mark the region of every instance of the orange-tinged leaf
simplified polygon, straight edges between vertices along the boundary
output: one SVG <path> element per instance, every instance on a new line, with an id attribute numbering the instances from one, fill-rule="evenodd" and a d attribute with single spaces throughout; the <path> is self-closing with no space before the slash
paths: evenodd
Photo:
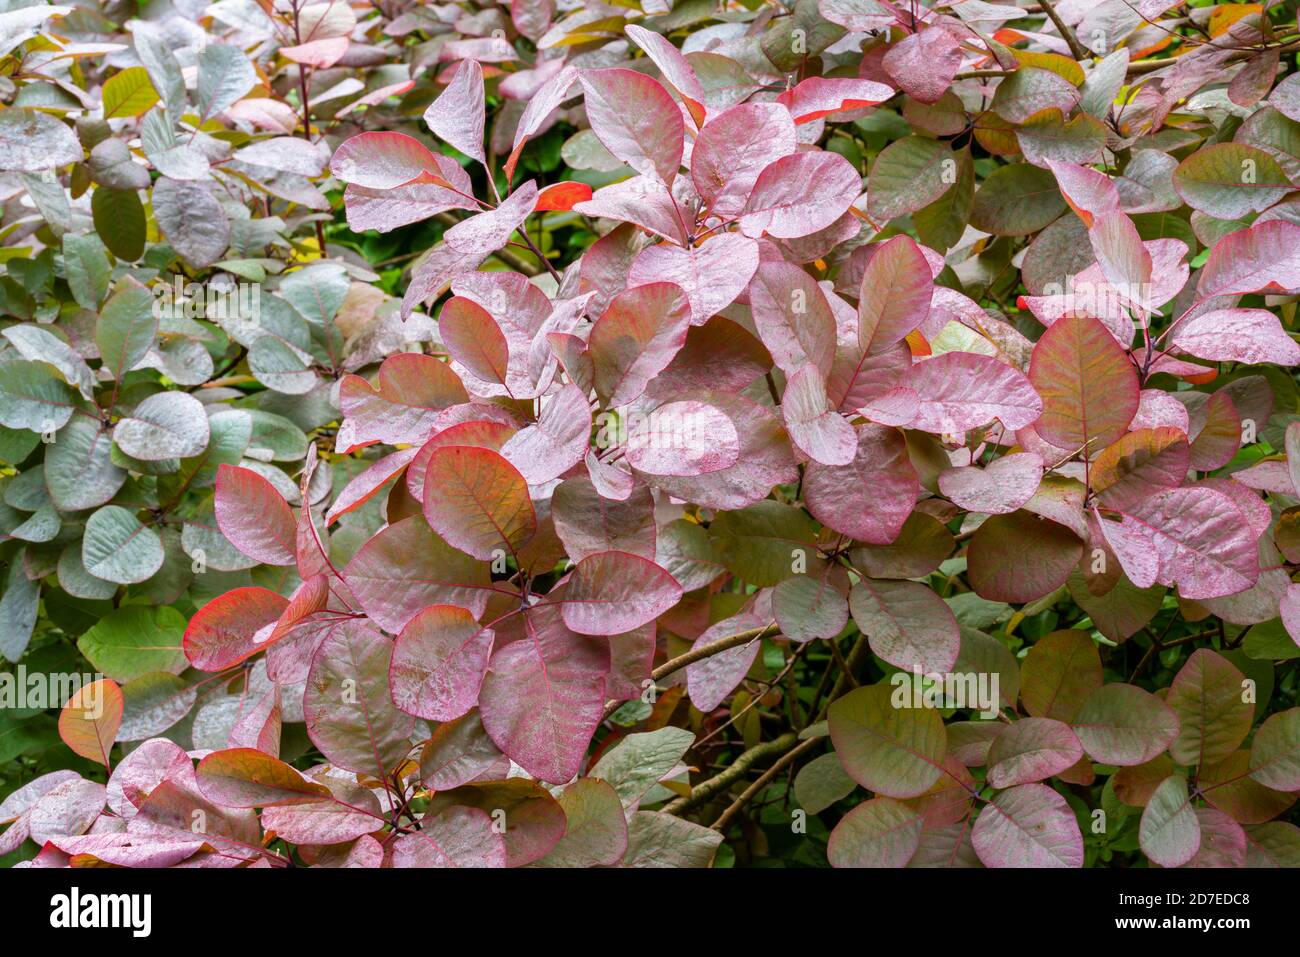
<path id="1" fill-rule="evenodd" d="M 263 807 L 315 802 L 330 794 L 325 786 L 306 779 L 296 769 L 272 756 L 254 748 L 233 748 L 208 754 L 199 763 L 196 773 L 199 790 L 210 800 L 229 807 Z"/>
<path id="2" fill-rule="evenodd" d="M 423 511 L 429 525 L 451 545 L 478 559 L 491 560 L 499 548 L 514 552 L 532 537 L 537 528 L 537 518 L 531 502 L 527 483 L 517 469 L 498 453 L 489 449 L 467 446 L 448 446 L 435 449 L 429 459 L 425 475 Z"/>
<path id="3" fill-rule="evenodd" d="M 111 679 L 103 678 L 83 686 L 65 703 L 58 720 L 58 729 L 61 738 L 74 753 L 110 768 L 109 755 L 122 722 L 124 707 L 124 697 L 118 684 Z"/>
<path id="4" fill-rule="evenodd" d="M 1043 412 L 1036 425 L 1039 435 L 1061 448 L 1077 449 L 1087 443 L 1102 448 L 1121 436 L 1137 412 L 1140 391 L 1136 370 L 1123 350 L 1098 319 L 1071 316 L 1059 319 L 1049 327 L 1034 347 L 1028 376 L 1043 401 Z"/>
<path id="5" fill-rule="evenodd" d="M 535 207 L 535 211 L 564 211 L 571 210 L 575 204 L 592 199 L 593 191 L 589 185 L 577 182 L 565 181 L 548 186 L 539 193 Z"/>
<path id="6" fill-rule="evenodd" d="M 1209 25 L 1209 31 L 1211 38 L 1216 38 L 1226 33 L 1233 24 L 1253 14 L 1262 13 L 1263 5 L 1258 3 L 1240 4 L 1221 4 L 1215 7 L 1210 16 Z"/>

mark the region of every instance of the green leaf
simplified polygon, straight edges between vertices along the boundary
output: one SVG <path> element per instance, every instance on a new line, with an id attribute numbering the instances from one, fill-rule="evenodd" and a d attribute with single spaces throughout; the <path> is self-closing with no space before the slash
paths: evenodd
<path id="1" fill-rule="evenodd" d="M 953 154 L 956 165 L 956 181 L 953 186 L 933 202 L 913 214 L 913 223 L 922 242 L 926 245 L 938 250 L 947 250 L 956 245 L 963 234 L 972 211 L 975 188 L 974 168 L 968 147 Z"/>
<path id="2" fill-rule="evenodd" d="M 69 235 L 63 238 L 63 250 L 65 275 L 77 303 L 86 309 L 95 310 L 107 292 L 111 275 L 111 266 L 105 253 L 105 245 L 94 235 Z"/>
<path id="3" fill-rule="evenodd" d="M 835 754 L 829 753 L 819 756 L 802 767 L 795 778 L 794 787 L 795 797 L 801 807 L 809 814 L 817 814 L 850 794 L 856 786 L 856 782 L 848 776 Z"/>
<path id="4" fill-rule="evenodd" d="M 998 236 L 1027 236 L 1045 227 L 1068 209 L 1053 175 L 1049 170 L 1026 164 L 1013 164 L 998 168 L 988 177 L 975 195 L 970 224 L 977 229 Z"/>
<path id="5" fill-rule="evenodd" d="M 1033 643 L 1021 666 L 1021 698 L 1026 714 L 1070 722 L 1087 698 L 1103 684 L 1103 670 L 1096 644 L 1087 632 L 1075 629 L 1049 633 Z"/>
<path id="6" fill-rule="evenodd" d="M 816 574 L 823 566 L 816 549 L 817 526 L 802 509 L 766 499 L 741 510 L 719 514 L 709 528 L 709 538 L 728 570 L 751 584 L 761 587 L 771 586 L 798 573 L 792 565 L 802 555 L 806 573 Z"/>
<path id="7" fill-rule="evenodd" d="M 214 41 L 203 47 L 198 58 L 198 78 L 196 95 L 201 111 L 201 117 L 205 121 L 238 101 L 257 83 L 256 71 L 246 55 L 238 47 Z"/>
<path id="8" fill-rule="evenodd" d="M 107 616 L 82 636 L 77 643 L 79 649 L 98 670 L 120 682 L 126 682 L 150 672 L 178 673 L 188 666 L 181 644 L 186 625 L 185 617 L 173 608 L 138 605 L 127 605 Z"/>
<path id="9" fill-rule="evenodd" d="M 1163 867 L 1179 867 L 1196 856 L 1201 844 L 1201 827 L 1189 798 L 1186 781 L 1180 775 L 1171 775 L 1158 786 L 1148 802 L 1141 817 L 1139 836 L 1142 849 L 1151 860 Z"/>
<path id="10" fill-rule="evenodd" d="M 147 230 L 145 211 L 137 192 L 133 190 L 122 190 L 99 187 L 93 193 L 91 199 L 93 221 L 97 232 L 106 247 L 119 259 L 129 262 L 138 261 L 144 250 Z"/>
<path id="11" fill-rule="evenodd" d="M 23 570 L 23 554 L 20 550 L 10 559 L 4 593 L 0 600 L 0 654 L 9 661 L 16 662 L 21 658 L 31 638 L 37 616 L 40 590 L 39 582 L 30 581 Z"/>
<path id="12" fill-rule="evenodd" d="M 646 793 L 678 764 L 695 739 L 694 733 L 677 727 L 665 727 L 652 732 L 628 735 L 601 758 L 589 773 L 591 777 L 602 779 L 614 787 L 625 807 L 634 807 Z"/>
<path id="13" fill-rule="evenodd" d="M 876 797 L 859 805 L 842 818 L 830 836 L 827 849 L 828 860 L 836 868 L 885 867 L 904 867 L 919 849 L 924 820 L 920 814 L 904 804 L 887 797 Z"/>
<path id="14" fill-rule="evenodd" d="M 1198 150 L 1181 163 L 1173 172 L 1174 188 L 1188 205 L 1213 217 L 1224 220 L 1238 219 L 1250 213 L 1263 211 L 1278 202 L 1293 188 L 1285 172 L 1274 157 L 1261 149 L 1239 143 L 1216 143 Z"/>
<path id="15" fill-rule="evenodd" d="M 1077 714 L 1073 727 L 1088 755 L 1097 762 L 1119 766 L 1130 766 L 1142 764 L 1159 756 L 1180 733 L 1178 716 L 1159 698 L 1135 686 L 1121 683 L 1106 684 L 1088 697 Z"/>
<path id="16" fill-rule="evenodd" d="M 1236 667 L 1212 650 L 1200 648 L 1193 653 L 1175 678 L 1166 697 L 1166 702 L 1180 718 L 1180 734 L 1169 747 L 1170 756 L 1179 764 L 1189 766 L 1212 764 L 1222 761 L 1234 752 L 1249 732 L 1253 721 L 1254 705 L 1245 700 L 1245 677 Z"/>
<path id="17" fill-rule="evenodd" d="M 71 417 L 74 407 L 72 395 L 58 370 L 49 363 L 25 360 L 0 361 L 0 424 L 14 429 L 27 429 L 39 433 L 52 432 L 62 427 Z"/>
<path id="18" fill-rule="evenodd" d="M 879 154 L 871 168 L 868 187 L 868 213 L 873 220 L 882 225 L 896 218 L 916 211 L 938 200 L 957 183 L 959 164 L 947 142 L 919 136 L 911 136 L 891 143 Z"/>
<path id="19" fill-rule="evenodd" d="M 910 682 L 899 687 L 883 684 L 858 688 L 832 703 L 828 713 L 830 734 L 837 755 L 846 772 L 865 788 L 891 797 L 908 798 L 923 794 L 939 779 L 946 750 L 946 732 L 938 710 L 913 706 Z"/>
<path id="20" fill-rule="evenodd" d="M 1275 790 L 1289 792 L 1300 791 L 1300 708 L 1293 708 L 1273 715 L 1263 723 L 1256 733 L 1252 743 L 1250 776 L 1260 783 Z"/>
<path id="21" fill-rule="evenodd" d="M 155 296 L 143 286 L 128 285 L 112 296 L 101 312 L 96 325 L 95 338 L 102 357 L 102 367 L 119 380 L 140 361 L 153 343 L 158 324 L 154 311 Z"/>
<path id="22" fill-rule="evenodd" d="M 103 86 L 103 119 L 133 117 L 140 116 L 158 102 L 160 97 L 150 81 L 148 73 L 143 66 L 135 66 L 123 70 L 107 80 Z"/>
<path id="23" fill-rule="evenodd" d="M 62 511 L 77 511 L 96 507 L 110 501 L 126 480 L 126 473 L 112 463 L 110 456 L 111 440 L 97 419 L 79 414 L 56 433 L 45 454 L 45 482 L 54 503 Z"/>
<path id="24" fill-rule="evenodd" d="M 146 581 L 161 567 L 164 556 L 162 543 L 155 531 L 142 525 L 131 512 L 121 506 L 107 505 L 94 512 L 87 521 L 83 542 L 83 560 L 86 570 L 95 577 L 121 584 L 132 584 Z"/>

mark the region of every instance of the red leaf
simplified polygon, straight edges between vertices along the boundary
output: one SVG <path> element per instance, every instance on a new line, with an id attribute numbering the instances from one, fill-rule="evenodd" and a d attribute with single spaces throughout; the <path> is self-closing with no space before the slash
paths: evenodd
<path id="1" fill-rule="evenodd" d="M 534 212 L 571 210 L 575 204 L 589 200 L 593 194 L 592 188 L 584 183 L 567 181 L 549 185 L 539 192 Z"/>
<path id="2" fill-rule="evenodd" d="M 444 446 L 435 449 L 429 458 L 425 474 L 423 512 L 431 527 L 451 545 L 476 558 L 486 561 L 496 558 L 498 551 L 516 552 L 537 531 L 537 521 L 525 479 L 513 465 L 496 451 L 470 446 Z"/>
<path id="3" fill-rule="evenodd" d="M 205 604 L 191 619 L 183 637 L 183 647 L 187 658 L 193 666 L 205 671 L 220 671 L 244 660 L 266 647 L 277 622 L 289 606 L 289 601 L 277 593 L 261 587 L 241 587 L 229 591 Z"/>

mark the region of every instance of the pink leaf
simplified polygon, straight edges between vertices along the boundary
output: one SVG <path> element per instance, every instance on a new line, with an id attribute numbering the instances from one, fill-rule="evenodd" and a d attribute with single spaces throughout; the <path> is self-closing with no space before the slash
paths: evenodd
<path id="1" fill-rule="evenodd" d="M 915 365 L 905 383 L 918 394 L 919 406 L 911 427 L 938 434 L 959 433 L 986 425 L 996 418 L 1009 430 L 1018 430 L 1036 421 L 1043 410 L 1043 402 L 1028 379 L 1017 370 L 993 358 L 972 353 L 950 352 L 930 358 Z"/>
<path id="2" fill-rule="evenodd" d="M 783 416 L 793 442 L 814 461 L 829 466 L 844 466 L 853 462 L 857 446 L 857 434 L 847 420 L 829 407 L 824 380 L 817 367 L 810 363 L 803 366 L 788 379 L 781 406 Z"/>
<path id="3" fill-rule="evenodd" d="M 856 110 L 880 104 L 891 98 L 896 92 L 887 85 L 864 79 L 813 76 L 801 81 L 797 86 L 779 95 L 778 101 L 788 108 L 796 124 L 805 124 L 840 112 Z"/>
<path id="4" fill-rule="evenodd" d="M 1120 512 L 1122 523 L 1102 520 L 1100 528 L 1131 581 L 1141 589 L 1156 583 L 1178 587 L 1182 597 L 1190 599 L 1213 598 L 1240 592 L 1254 584 L 1259 575 L 1256 540 L 1239 508 L 1225 494 L 1208 488 L 1178 488 L 1161 491 Z"/>
<path id="5" fill-rule="evenodd" d="M 493 316 L 477 302 L 457 295 L 443 304 L 439 317 L 439 330 L 444 346 L 451 357 L 484 382 L 505 386 L 509 393 L 509 344 Z"/>
<path id="6" fill-rule="evenodd" d="M 756 659 L 762 643 L 757 639 L 741 645 L 718 652 L 687 666 L 687 691 L 692 704 L 705 715 L 717 709 L 746 676 Z M 705 648 L 734 634 L 768 626 L 773 620 L 770 605 L 770 593 L 760 593 L 749 609 L 714 624 L 700 635 L 694 643 L 693 650 Z"/>
<path id="7" fill-rule="evenodd" d="M 576 564 L 561 600 L 564 625 L 576 632 L 585 635 L 614 635 L 630 631 L 653 620 L 677 604 L 682 595 L 682 588 L 675 579 L 652 561 L 626 552 L 609 551 L 588 556 Z"/>
<path id="8" fill-rule="evenodd" d="M 1097 319 L 1068 316 L 1054 322 L 1034 346 L 1028 378 L 1042 400 L 1043 412 L 1034 425 L 1038 434 L 1055 445 L 1071 450 L 1084 446 L 1104 447 L 1124 433 L 1138 408 L 1140 387 L 1136 370 L 1123 350 Z"/>
<path id="9" fill-rule="evenodd" d="M 243 587 L 231 590 L 213 599 L 198 610 L 188 624 L 183 639 L 183 646 L 187 658 L 194 667 L 206 671 L 220 671 L 244 660 L 265 648 L 277 622 L 290 604 L 283 596 L 262 587 Z"/>
<path id="10" fill-rule="evenodd" d="M 333 765 L 385 779 L 412 750 L 411 736 L 415 719 L 397 710 L 388 689 L 388 673 L 394 644 L 376 629 L 359 621 L 349 621 L 332 630 L 321 644 L 312 661 L 302 706 L 309 738 Z"/>
<path id="11" fill-rule="evenodd" d="M 825 151 L 810 151 L 782 157 L 766 166 L 756 180 L 741 215 L 740 228 L 745 234 L 756 238 L 766 235 L 779 238 L 796 238 L 806 236 L 831 226 L 846 212 L 861 192 L 861 178 L 855 168 L 839 154 Z"/>
<path id="12" fill-rule="evenodd" d="M 449 209 L 478 209 L 468 194 L 470 187 L 468 178 L 456 163 L 448 157 L 439 156 L 435 159 L 443 170 L 444 178 L 457 189 L 435 183 L 418 181 L 389 189 L 376 189 L 350 184 L 346 187 L 344 195 L 348 226 L 356 233 L 372 229 L 382 232 L 388 232 L 409 224 L 422 221 Z M 456 173 L 448 173 L 448 165 L 455 167 Z"/>
<path id="13" fill-rule="evenodd" d="M 512 436 L 501 448 L 501 455 L 515 466 L 530 485 L 540 485 L 559 477 L 581 461 L 588 447 L 592 422 L 591 412 L 586 395 L 578 386 L 571 384 L 544 400 L 538 421 Z"/>
<path id="14" fill-rule="evenodd" d="M 947 29 L 935 26 L 922 29 L 889 48 L 882 60 L 883 67 L 901 88 L 918 101 L 929 104 L 938 102 L 951 85 L 961 64 L 963 56 L 959 42 Z"/>
<path id="15" fill-rule="evenodd" d="M 425 174 L 441 179 L 441 167 L 436 156 L 414 137 L 401 133 L 384 131 L 362 133 L 345 140 L 335 152 L 330 163 L 330 169 L 334 176 L 343 182 L 373 189 L 392 189 L 415 181 Z"/>
<path id="16" fill-rule="evenodd" d="M 513 149 L 503 166 L 508 181 L 512 179 L 521 153 L 528 140 L 542 129 L 548 119 L 571 94 L 571 89 L 578 81 L 578 71 L 570 66 L 564 66 L 558 73 L 548 79 L 532 96 L 519 122 L 514 136 Z"/>
<path id="17" fill-rule="evenodd" d="M 960 650 L 961 638 L 957 621 L 945 602 L 927 586 L 916 582 L 863 578 L 851 590 L 849 600 L 851 613 L 860 630 L 868 636 L 871 649 L 879 657 L 900 669 L 945 673 L 955 665 Z"/>
<path id="18" fill-rule="evenodd" d="M 969 511 L 990 514 L 1004 514 L 1016 511 L 1030 499 L 1037 490 L 1043 474 L 1043 463 L 1037 455 L 1026 452 L 1006 455 L 996 459 L 984 468 L 969 466 L 946 470 L 939 475 L 938 480 L 941 491 L 955 504 Z"/>
<path id="19" fill-rule="evenodd" d="M 415 501 L 422 503 L 424 498 L 424 480 L 429 459 L 437 448 L 453 445 L 464 446 L 474 446 L 499 451 L 516 432 L 515 425 L 497 421 L 472 419 L 451 425 L 439 431 L 422 446 L 407 468 L 406 479 L 407 487 Z M 493 406 L 479 406 L 486 415 Z"/>
<path id="20" fill-rule="evenodd" d="M 1270 220 L 1230 233 L 1215 243 L 1198 279 L 1197 291 L 1202 298 L 1269 291 L 1282 292 L 1300 288 L 1300 225 L 1284 220 Z"/>
<path id="21" fill-rule="evenodd" d="M 296 46 L 280 47 L 279 53 L 291 61 L 321 69 L 332 67 L 345 55 L 349 45 L 349 39 L 346 35 L 313 40 Z"/>
<path id="22" fill-rule="evenodd" d="M 680 110 L 660 83 L 645 75 L 629 69 L 612 68 L 583 72 L 579 78 L 584 90 L 587 115 L 595 135 L 612 154 L 643 175 L 656 177 L 665 184 L 671 184 L 681 164 L 684 140 L 684 125 Z"/>
<path id="23" fill-rule="evenodd" d="M 587 476 L 566 479 L 553 491 L 551 503 L 551 510 L 556 530 L 570 558 L 576 562 L 596 553 L 610 551 L 626 552 L 655 560 L 657 535 L 653 497 L 645 486 L 634 487 L 625 501 L 614 500 L 602 495 Z"/>
<path id="24" fill-rule="evenodd" d="M 691 163 L 692 182 L 715 216 L 733 218 L 741 212 L 761 172 L 772 162 L 795 153 L 797 148 L 795 125 L 788 110 L 778 104 L 757 102 L 736 105 L 712 117 L 699 132 L 692 150 Z"/>
<path id="25" fill-rule="evenodd" d="M 390 692 L 397 707 L 408 714 L 432 720 L 447 721 L 465 714 L 474 707 L 493 646 L 494 632 L 482 626 L 464 609 L 447 605 L 433 605 L 423 610 L 410 621 L 396 639 L 388 674 Z"/>
<path id="26" fill-rule="evenodd" d="M 689 300 L 681 287 L 669 282 L 657 282 L 628 289 L 617 295 L 591 329 L 589 343 L 595 366 L 595 388 L 611 407 L 625 405 L 641 395 L 650 379 L 665 368 L 685 342 L 691 316 Z"/>
<path id="27" fill-rule="evenodd" d="M 742 396 L 729 392 L 700 390 L 681 394 L 680 401 L 686 403 L 697 402 L 716 409 L 729 419 L 741 443 L 734 465 L 699 476 L 672 476 L 636 472 L 647 484 L 680 499 L 690 501 L 703 507 L 730 510 L 739 509 L 768 497 L 773 486 L 795 481 L 798 474 L 788 438 L 779 418 L 773 411 Z M 650 411 L 651 422 L 656 411 Z"/>
<path id="28" fill-rule="evenodd" d="M 699 326 L 731 304 L 745 289 L 759 264 L 759 247 L 756 241 L 736 233 L 725 232 L 712 237 L 699 245 L 686 248 L 667 244 L 652 245 L 643 250 L 633 262 L 627 278 L 628 285 L 635 287 L 657 282 L 671 282 L 683 289 L 690 300 L 692 325 Z"/>
<path id="29" fill-rule="evenodd" d="M 401 868 L 436 868 L 457 867 L 480 868 L 505 868 L 506 852 L 503 838 L 486 812 L 477 808 L 453 806 L 444 810 L 435 817 L 425 816 L 421 821 L 420 830 L 404 834 L 394 843 L 392 853 L 393 866 Z"/>
<path id="30" fill-rule="evenodd" d="M 1064 799 L 1051 788 L 1041 784 L 1025 784 L 999 793 L 982 809 L 972 830 L 972 843 L 981 861 L 988 867 L 1082 867 L 1084 862 L 1083 841 L 1074 812 Z"/>
<path id="31" fill-rule="evenodd" d="M 690 63 L 675 46 L 662 35 L 633 24 L 625 26 L 625 33 L 643 50 L 659 69 L 666 83 L 673 87 L 682 98 L 697 127 L 704 122 L 706 111 L 706 94 Z"/>
<path id="32" fill-rule="evenodd" d="M 377 494 L 396 476 L 400 475 L 419 451 L 415 448 L 407 448 L 388 455 L 372 464 L 350 481 L 338 495 L 325 517 L 326 523 L 331 524 L 342 515 L 353 511 L 372 499 Z"/>
<path id="33" fill-rule="evenodd" d="M 1067 724 L 1046 717 L 1026 717 L 1011 723 L 995 738 L 988 754 L 988 783 L 994 787 L 1005 788 L 1041 781 L 1061 773 L 1076 764 L 1084 755 L 1083 749 L 1076 735 Z"/>
<path id="34" fill-rule="evenodd" d="M 1087 227 L 1092 227 L 1096 217 L 1119 211 L 1121 207 L 1119 192 L 1114 183 L 1107 175 L 1090 167 L 1052 161 L 1047 164 L 1055 176 L 1066 201 Z"/>
<path id="35" fill-rule="evenodd" d="M 1100 214 L 1089 229 L 1090 244 L 1107 281 L 1118 290 L 1124 302 L 1141 308 L 1157 306 L 1161 303 L 1148 303 L 1147 299 L 1151 294 L 1153 267 L 1152 257 L 1143 242 L 1132 220 L 1122 212 L 1114 211 Z"/>
<path id="36" fill-rule="evenodd" d="M 140 834 L 120 832 L 53 837 L 54 846 L 75 858 L 82 857 L 121 867 L 165 868 L 175 866 L 196 854 L 206 843 L 200 838 L 184 839 L 176 835 L 156 834 Z"/>
<path id="37" fill-rule="evenodd" d="M 360 376 L 349 375 L 340 380 L 339 403 L 346 420 L 336 440 L 337 451 L 344 453 L 378 442 L 389 444 L 412 444 L 425 442 L 437 426 L 441 411 L 470 400 L 463 385 L 446 363 L 434 357 L 413 353 L 403 353 L 388 357 L 380 366 L 377 389 Z"/>
<path id="38" fill-rule="evenodd" d="M 836 349 L 836 324 L 834 315 L 824 293 L 813 278 L 800 267 L 780 259 L 760 262 L 750 282 L 748 292 L 755 328 L 778 368 L 791 376 L 806 363 L 813 363 L 824 375 L 830 372 Z"/>
<path id="39" fill-rule="evenodd" d="M 814 462 L 808 466 L 804 480 L 804 495 L 808 510 L 823 524 L 860 542 L 875 544 L 887 544 L 894 541 L 915 505 L 920 488 L 902 433 L 895 429 L 873 424 L 857 427 L 857 449 L 852 462 L 842 466 L 829 466 Z"/>
<path id="40" fill-rule="evenodd" d="M 639 472 L 654 476 L 698 476 L 718 472 L 733 466 L 740 459 L 741 439 L 733 420 L 721 409 L 696 399 L 665 403 L 646 416 L 634 418 L 628 430 L 625 456 L 628 463 Z"/>
<path id="41" fill-rule="evenodd" d="M 500 749 L 533 776 L 549 783 L 565 783 L 578 773 L 591 738 L 603 715 L 606 673 L 609 668 L 609 649 L 595 640 L 570 632 L 554 608 L 543 606 L 524 613 L 524 637 L 497 650 L 493 656 L 480 693 L 480 709 L 484 728 Z"/>
<path id="42" fill-rule="evenodd" d="M 425 112 L 424 119 L 434 134 L 466 155 L 486 165 L 483 142 L 485 123 L 484 89 L 482 69 L 476 60 L 466 59 L 457 65 L 447 85 Z"/>
<path id="43" fill-rule="evenodd" d="M 1278 318 L 1269 310 L 1254 308 L 1228 308 L 1199 314 L 1176 323 L 1170 338 L 1170 344 L 1197 358 L 1213 361 L 1231 361 L 1252 364 L 1276 364 L 1289 367 L 1300 363 L 1300 347 L 1284 330 Z"/>
<path id="44" fill-rule="evenodd" d="M 365 611 L 376 624 L 391 632 L 398 632 L 423 608 L 432 604 L 454 604 L 467 609 L 477 617 L 484 612 L 491 589 L 488 566 L 453 548 L 432 532 L 422 516 L 411 516 L 384 528 L 362 546 L 343 571 L 343 577 Z"/>
<path id="45" fill-rule="evenodd" d="M 878 353 L 902 340 L 914 330 L 922 326 L 929 315 L 934 286 L 927 260 L 915 242 L 908 236 L 897 236 L 876 247 L 864 270 L 860 289 L 858 313 L 858 343 L 863 350 Z"/>
<path id="46" fill-rule="evenodd" d="M 244 554 L 260 563 L 284 566 L 295 564 L 296 522 L 289 505 L 270 482 L 251 470 L 224 464 L 218 468 L 214 506 L 218 526 L 224 536 Z"/>
<path id="47" fill-rule="evenodd" d="M 469 446 L 444 446 L 435 449 L 429 458 L 425 472 L 423 513 L 431 528 L 451 545 L 476 558 L 486 561 L 496 558 L 498 551 L 516 552 L 537 531 L 537 521 L 525 479 L 502 455 L 489 449 Z"/>

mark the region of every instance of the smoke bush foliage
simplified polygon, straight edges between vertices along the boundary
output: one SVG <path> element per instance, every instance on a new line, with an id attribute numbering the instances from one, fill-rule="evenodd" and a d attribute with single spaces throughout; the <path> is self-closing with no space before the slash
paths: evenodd
<path id="1" fill-rule="evenodd" d="M 13 665 L 0 688 L 0 853 L 27 866 L 350 866 L 1293 866 L 1298 863 L 1300 583 L 1300 398 L 1294 325 L 1300 281 L 1300 34 L 1291 5 L 1058 0 L 1036 4 L 867 0 L 446 3 L 237 0 L 50 5 L 11 0 L 0 13 L 1 458 L 1 653 Z M 57 676 L 84 676 L 74 689 L 36 700 Z"/>

